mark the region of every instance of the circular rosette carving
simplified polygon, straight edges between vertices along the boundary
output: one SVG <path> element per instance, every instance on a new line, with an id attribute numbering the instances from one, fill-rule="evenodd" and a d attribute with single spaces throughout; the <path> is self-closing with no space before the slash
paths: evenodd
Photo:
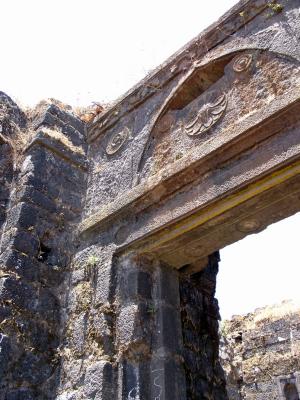
<path id="1" fill-rule="evenodd" d="M 129 136 L 129 132 L 130 133 L 128 128 L 125 128 L 124 130 L 117 133 L 113 135 L 108 144 L 106 149 L 106 153 L 109 155 L 113 155 L 114 154 L 123 147 Z"/>
<path id="2" fill-rule="evenodd" d="M 227 97 L 225 93 L 221 94 L 214 103 L 207 104 L 197 115 L 190 123 L 185 126 L 185 131 L 188 136 L 197 136 L 207 131 L 221 118 L 225 111 L 227 106 Z"/>
<path id="3" fill-rule="evenodd" d="M 253 58 L 251 54 L 244 54 L 236 57 L 233 64 L 233 68 L 235 72 L 242 72 L 248 69 L 249 68 Z"/>

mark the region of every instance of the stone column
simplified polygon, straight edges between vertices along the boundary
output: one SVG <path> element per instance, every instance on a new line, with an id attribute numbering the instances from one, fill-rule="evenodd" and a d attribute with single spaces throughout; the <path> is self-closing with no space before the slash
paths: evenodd
<path id="1" fill-rule="evenodd" d="M 177 272 L 155 260 L 131 256 L 123 256 L 119 261 L 117 269 L 118 273 L 118 278 L 116 296 L 117 313 L 116 334 L 116 344 L 118 367 L 118 399 L 135 400 L 141 399 L 166 400 L 184 400 L 186 391 L 185 386 L 185 378 L 182 366 L 182 342 L 178 276 Z"/>

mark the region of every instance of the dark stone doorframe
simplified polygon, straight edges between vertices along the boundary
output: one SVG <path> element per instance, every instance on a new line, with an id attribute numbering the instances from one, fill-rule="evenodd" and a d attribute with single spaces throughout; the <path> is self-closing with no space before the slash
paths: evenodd
<path id="1" fill-rule="evenodd" d="M 218 269 L 219 256 L 217 252 L 208 257 L 207 267 L 192 276 L 182 274 L 156 259 L 132 254 L 119 257 L 116 263 L 117 278 L 114 303 L 117 304 L 116 312 L 116 334 L 117 368 L 114 375 L 117 389 L 123 399 L 129 400 L 141 398 L 163 400 L 197 400 L 200 393 L 216 400 L 227 400 L 224 375 L 218 359 L 219 343 L 218 328 L 219 312 L 218 303 L 214 296 Z"/>

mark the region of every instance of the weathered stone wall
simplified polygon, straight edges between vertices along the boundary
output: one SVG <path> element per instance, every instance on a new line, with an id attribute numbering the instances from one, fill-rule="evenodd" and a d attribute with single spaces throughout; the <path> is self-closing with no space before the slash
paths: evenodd
<path id="1" fill-rule="evenodd" d="M 26 127 L 26 118 L 24 114 L 10 98 L 4 93 L 0 91 L 0 119 L 1 123 L 0 128 L 0 237 L 2 233 L 2 227 L 6 217 L 6 209 L 8 204 L 13 176 L 14 162 L 14 150 L 11 145 L 10 140 L 14 135 L 18 135 L 19 132 Z"/>
<path id="2" fill-rule="evenodd" d="M 219 362 L 219 334 L 218 330 L 219 326 L 218 321 L 220 319 L 218 303 L 214 297 L 216 284 L 216 279 L 218 268 L 219 255 L 216 253 L 209 257 L 209 261 L 208 265 L 204 270 L 193 275 L 189 278 L 182 278 L 180 286 L 182 326 L 184 350 L 184 365 L 186 373 L 187 387 L 187 399 L 192 400 L 199 399 L 200 392 L 204 399 L 216 399 L 223 400 L 227 399 L 225 387 L 225 381 L 224 374 Z"/>
<path id="3" fill-rule="evenodd" d="M 50 399 L 54 398 L 59 380 L 59 347 L 61 340 L 61 329 L 64 323 L 65 290 L 68 286 L 66 280 L 69 260 L 74 251 L 73 235 L 74 223 L 79 221 L 82 205 L 81 200 L 85 185 L 84 136 L 84 127 L 80 120 L 52 105 L 41 107 L 26 120 L 24 115 L 7 95 L 1 97 L 3 114 L 1 119 L 3 140 L 0 146 L 9 166 L 0 177 L 5 183 L 4 199 L 6 218 L 2 227 L 0 260 L 1 266 L 0 298 L 1 340 L 0 398 L 9 400 L 20 399 Z M 8 127 L 15 128 L 11 132 Z"/>
<path id="4" fill-rule="evenodd" d="M 127 399 L 198 399 L 200 393 L 207 399 L 221 400 L 227 399 L 223 372 L 220 366 L 218 356 L 218 304 L 214 297 L 218 262 L 218 254 L 210 256 L 208 267 L 191 278 L 184 276 L 168 266 L 152 258 L 124 255 L 120 257 L 112 257 L 112 250 L 99 243 L 81 249 L 74 258 L 67 312 L 69 316 L 65 334 L 60 392 L 59 399 L 97 398 L 102 400 L 114 398 Z"/>
<path id="5" fill-rule="evenodd" d="M 295 385 L 300 397 L 300 322 L 300 309 L 291 302 L 283 302 L 281 305 L 259 309 L 255 312 L 244 316 L 236 316 L 230 321 L 225 321 L 222 327 L 222 339 L 221 354 L 222 363 L 226 372 L 227 388 L 229 400 L 269 400 L 274 399 L 289 400 L 284 391 L 287 384 Z"/>
<path id="6" fill-rule="evenodd" d="M 208 265 L 204 270 L 193 275 L 189 278 L 182 278 L 180 286 L 182 327 L 184 352 L 184 365 L 186 373 L 187 387 L 187 399 L 194 400 L 199 399 L 199 392 L 206 399 L 216 399 L 223 400 L 227 399 L 225 387 L 225 381 L 224 374 L 219 361 L 219 325 L 218 320 L 220 319 L 218 303 L 214 297 L 215 293 L 219 256 L 217 252 L 209 257 L 209 261 Z"/>
<path id="7" fill-rule="evenodd" d="M 134 399 L 142 398 L 181 399 L 185 398 L 185 377 L 183 372 L 179 288 L 178 275 L 176 271 L 151 259 L 128 256 L 112 259 L 111 252 L 105 253 L 100 245 L 93 245 L 76 254 L 73 264 L 72 282 L 68 305 L 68 324 L 65 336 L 65 341 L 60 399 L 98 398 L 103 400 L 115 398 Z"/>
<path id="8" fill-rule="evenodd" d="M 218 312 L 214 292 L 217 264 L 217 250 L 299 210 L 300 182 L 300 96 L 299 0 L 285 0 L 283 5 L 265 0 L 243 0 L 227 14 L 176 54 L 86 127 L 70 110 L 58 104 L 44 104 L 26 117 L 6 95 L 2 96 L 2 130 L 0 138 L 0 181 L 1 279 L 0 283 L 1 317 L 1 379 L 0 400 L 60 399 L 179 400 L 201 398 L 219 400 L 226 399 L 224 381 L 218 361 Z"/>

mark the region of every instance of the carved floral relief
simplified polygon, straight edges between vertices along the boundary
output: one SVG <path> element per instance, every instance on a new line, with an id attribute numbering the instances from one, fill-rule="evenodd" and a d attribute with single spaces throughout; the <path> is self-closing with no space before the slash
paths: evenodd
<path id="1" fill-rule="evenodd" d="M 197 116 L 184 127 L 185 133 L 189 136 L 197 136 L 207 131 L 214 125 L 215 125 L 225 112 L 227 105 L 227 95 L 224 93 L 217 98 L 215 102 L 207 104 L 197 115 Z"/>

